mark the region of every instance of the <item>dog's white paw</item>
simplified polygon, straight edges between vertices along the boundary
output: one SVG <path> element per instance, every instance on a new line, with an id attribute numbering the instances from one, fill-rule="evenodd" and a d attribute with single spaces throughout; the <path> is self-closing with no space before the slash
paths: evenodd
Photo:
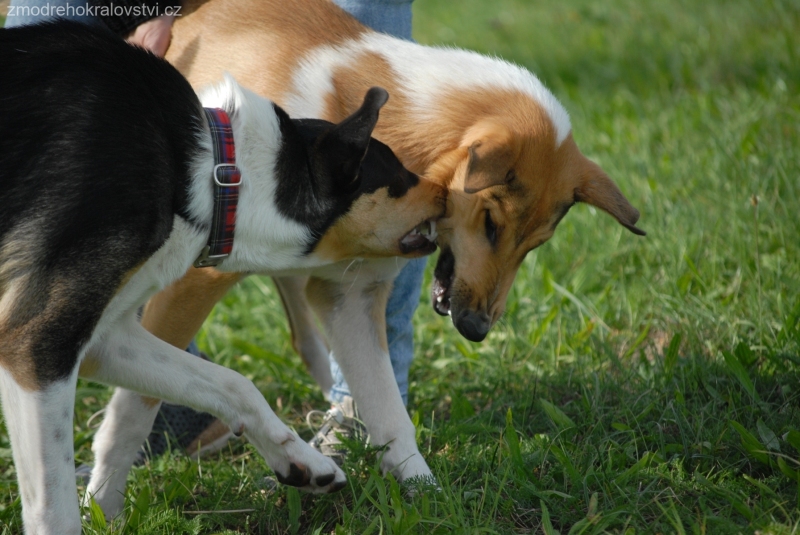
<path id="1" fill-rule="evenodd" d="M 296 435 L 290 440 L 283 443 L 277 455 L 271 455 L 272 459 L 268 459 L 268 463 L 275 473 L 278 481 L 283 484 L 295 487 L 310 493 L 331 493 L 341 490 L 346 484 L 346 477 L 343 471 L 329 458 L 324 456 L 309 446 Z"/>

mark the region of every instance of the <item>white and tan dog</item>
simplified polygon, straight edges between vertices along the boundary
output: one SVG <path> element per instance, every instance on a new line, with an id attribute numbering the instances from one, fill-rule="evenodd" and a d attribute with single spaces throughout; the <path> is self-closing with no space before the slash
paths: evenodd
<path id="1" fill-rule="evenodd" d="M 176 24 L 167 57 L 196 87 L 211 82 L 225 70 L 297 115 L 340 120 L 356 109 L 365 90 L 376 84 L 387 88 L 392 96 L 376 127 L 375 136 L 392 147 L 406 167 L 450 189 L 447 216 L 439 222 L 440 253 L 431 298 L 438 313 L 451 314 L 456 328 L 470 340 L 482 340 L 503 312 L 508 291 L 526 254 L 550 238 L 562 217 L 576 201 L 601 207 L 634 233 L 645 234 L 635 226 L 639 215 L 601 168 L 582 155 L 573 138 L 567 111 L 531 72 L 509 63 L 463 50 L 427 47 L 371 31 L 327 0 L 189 0 Z M 331 387 L 325 341 L 315 328 L 309 302 L 324 322 L 330 347 L 336 355 L 374 443 L 391 445 L 383 460 L 383 468 L 403 479 L 431 475 L 415 444 L 414 429 L 405 410 L 390 367 L 385 340 L 384 310 L 388 286 L 363 294 L 360 308 L 341 310 L 336 299 L 347 290 L 335 278 L 276 278 L 293 331 L 293 343 L 324 391 Z M 149 302 L 142 323 L 160 338 L 185 348 L 217 300 L 239 279 L 240 275 L 190 269 L 184 278 Z M 147 434 L 114 438 L 101 429 L 104 444 L 144 440 Z M 107 460 L 101 454 L 96 461 L 101 467 Z"/>

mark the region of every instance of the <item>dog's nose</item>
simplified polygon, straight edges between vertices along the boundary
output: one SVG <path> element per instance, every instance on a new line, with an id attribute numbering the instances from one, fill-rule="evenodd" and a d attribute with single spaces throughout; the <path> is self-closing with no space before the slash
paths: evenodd
<path id="1" fill-rule="evenodd" d="M 478 342 L 484 340 L 490 328 L 491 324 L 489 316 L 484 312 L 479 312 L 471 310 L 462 310 L 453 321 L 458 331 L 466 338 L 471 341 Z"/>

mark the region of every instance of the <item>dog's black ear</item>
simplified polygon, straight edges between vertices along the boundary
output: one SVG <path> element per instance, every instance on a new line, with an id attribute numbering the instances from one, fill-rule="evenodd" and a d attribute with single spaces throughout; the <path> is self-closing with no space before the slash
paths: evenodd
<path id="1" fill-rule="evenodd" d="M 379 111 L 389 98 L 388 92 L 380 87 L 374 87 L 369 89 L 360 108 L 325 134 L 318 147 L 320 151 L 324 156 L 333 174 L 334 194 L 349 194 L 358 188 L 360 182 L 359 175 L 359 169 L 369 147 L 371 136 L 379 117 Z"/>
<path id="2" fill-rule="evenodd" d="M 306 161 L 306 142 L 297 127 L 298 121 L 292 120 L 288 114 L 280 107 L 273 102 L 273 109 L 277 118 L 281 136 L 281 160 L 291 166 L 296 166 L 298 162 Z M 287 174 L 292 172 L 287 170 Z"/>

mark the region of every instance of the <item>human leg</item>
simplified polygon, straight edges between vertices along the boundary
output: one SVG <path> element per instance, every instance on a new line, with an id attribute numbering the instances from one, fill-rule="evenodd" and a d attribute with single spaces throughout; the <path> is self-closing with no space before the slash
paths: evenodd
<path id="1" fill-rule="evenodd" d="M 336 4 L 355 17 L 363 24 L 375 30 L 411 41 L 412 17 L 411 0 L 333 0 Z"/>

